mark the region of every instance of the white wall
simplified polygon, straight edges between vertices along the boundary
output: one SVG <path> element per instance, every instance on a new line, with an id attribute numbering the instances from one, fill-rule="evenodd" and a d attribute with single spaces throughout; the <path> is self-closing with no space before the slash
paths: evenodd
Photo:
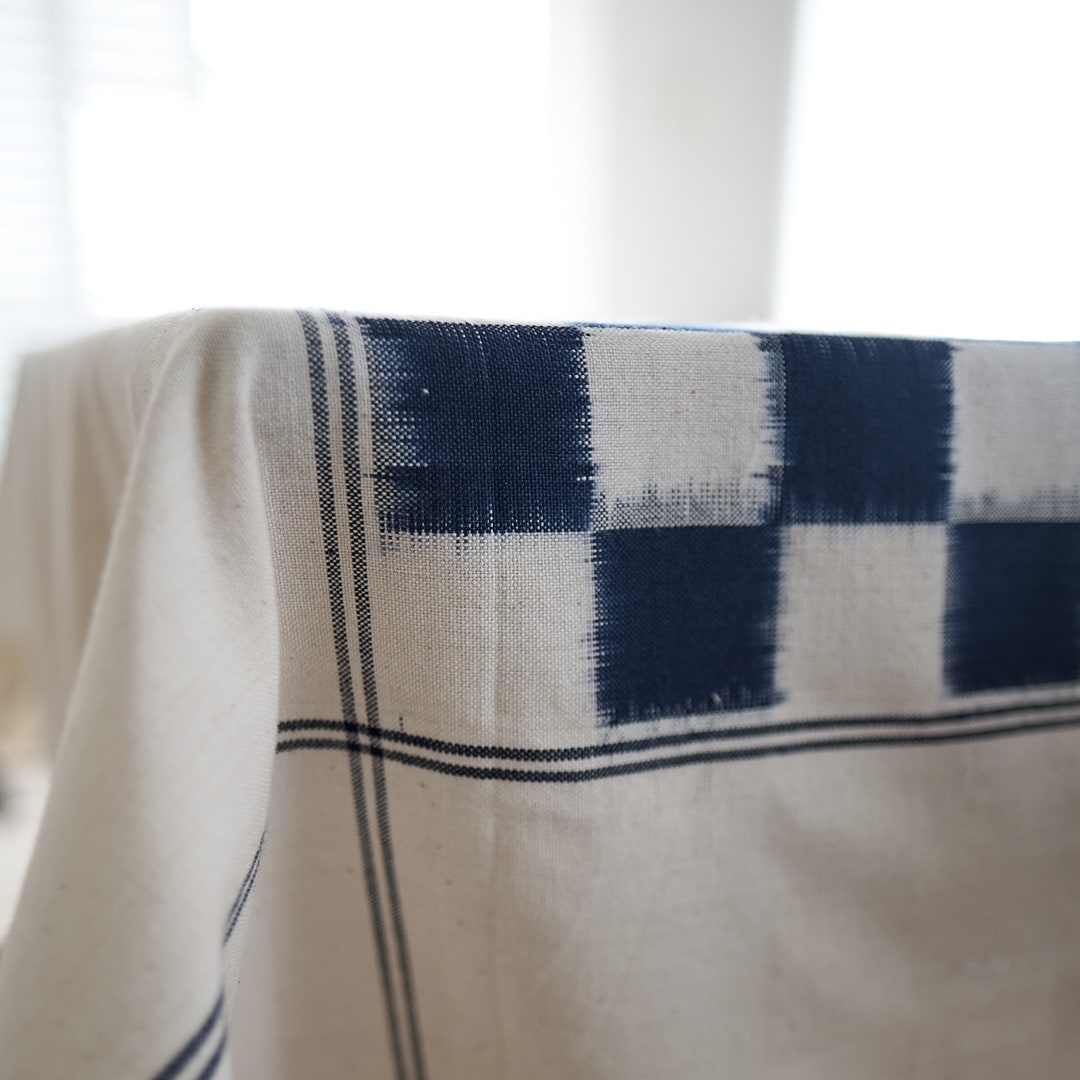
<path id="1" fill-rule="evenodd" d="M 670 322 L 764 320 L 771 312 L 794 2 L 784 0 L 553 0 L 553 83 L 555 150 L 569 279 L 581 316 Z"/>
<path id="2" fill-rule="evenodd" d="M 805 328 L 949 336 L 1080 339 L 1080 142 L 1076 134 L 1080 101 L 1080 6 L 1072 0 L 875 0 L 802 0 L 794 80 L 794 106 L 776 319 Z"/>

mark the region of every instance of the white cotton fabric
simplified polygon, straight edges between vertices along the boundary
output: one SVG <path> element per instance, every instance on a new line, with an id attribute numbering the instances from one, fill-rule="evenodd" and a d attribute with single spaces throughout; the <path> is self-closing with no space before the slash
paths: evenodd
<path id="1" fill-rule="evenodd" d="M 388 527 L 382 403 L 370 335 L 356 319 L 277 312 L 196 312 L 115 331 L 28 360 L 22 376 L 0 503 L 0 632 L 26 645 L 45 695 L 57 765 L 41 835 L 0 968 L 0 1080 L 155 1078 L 475 1080 L 767 1078 L 771 1080 L 1069 1080 L 1080 1062 L 1080 682 L 1066 681 L 969 691 L 948 680 L 951 529 L 977 520 L 1070 523 L 1080 516 L 1080 355 L 1075 347 L 961 344 L 952 347 L 952 509 L 946 521 L 777 524 L 774 697 L 737 707 L 648 709 L 619 724 L 603 711 L 596 672 L 609 661 L 598 554 L 617 532 L 770 527 L 785 446 L 770 417 L 774 350 L 745 332 L 583 328 L 594 493 L 589 527 L 460 533 Z M 928 740 L 908 742 L 914 717 Z"/>

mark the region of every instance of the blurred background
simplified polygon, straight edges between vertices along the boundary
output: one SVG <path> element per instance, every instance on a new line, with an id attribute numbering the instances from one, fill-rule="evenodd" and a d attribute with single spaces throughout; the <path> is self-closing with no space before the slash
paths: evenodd
<path id="1" fill-rule="evenodd" d="M 190 0 L 0 0 L 0 437 L 6 424 L 17 354 L 102 326 L 197 305 L 316 306 L 384 313 L 498 318 L 776 324 L 787 328 L 1028 339 L 1080 339 L 1080 146 L 1075 127 L 1080 106 L 1080 4 L 1068 0 Z M 44 770 L 27 767 L 9 775 L 7 813 L 0 816 L 0 931 L 6 922 L 44 790 Z"/>
<path id="2" fill-rule="evenodd" d="M 1057 0 L 303 0 L 0 0 L 0 380 L 8 384 L 14 354 L 101 324 L 207 305 L 311 305 L 386 313 L 634 321 L 767 321 L 804 328 L 1005 337 L 1078 337 L 1080 141 L 1074 135 L 1080 96 L 1080 4 Z"/>

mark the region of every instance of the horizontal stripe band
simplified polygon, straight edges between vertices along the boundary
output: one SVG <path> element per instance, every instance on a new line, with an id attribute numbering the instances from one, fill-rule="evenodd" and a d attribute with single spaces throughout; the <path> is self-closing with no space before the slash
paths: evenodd
<path id="1" fill-rule="evenodd" d="M 499 760 L 552 763 L 575 761 L 624 753 L 632 753 L 705 742 L 753 738 L 818 731 L 882 727 L 927 727 L 943 723 L 974 721 L 991 717 L 1080 707 L 1080 699 L 1066 700 L 953 711 L 923 716 L 910 715 L 830 718 L 819 718 L 754 725 L 695 730 L 644 738 L 573 747 L 514 747 L 454 742 L 380 727 L 377 731 L 366 724 L 340 720 L 318 719 L 297 719 L 282 721 L 278 726 L 279 733 L 323 731 L 370 737 L 379 742 L 391 742 L 450 756 Z"/>
<path id="2" fill-rule="evenodd" d="M 393 750 L 376 743 L 316 738 L 299 738 L 280 741 L 276 750 L 280 753 L 302 750 L 337 750 L 370 756 L 446 775 L 471 779 L 542 783 L 576 783 L 692 765 L 818 752 L 968 741 L 1080 727 L 1080 715 L 1064 719 L 981 728 L 889 736 L 841 738 L 727 748 L 626 762 L 584 769 L 521 769 L 498 766 L 469 765 Z"/>

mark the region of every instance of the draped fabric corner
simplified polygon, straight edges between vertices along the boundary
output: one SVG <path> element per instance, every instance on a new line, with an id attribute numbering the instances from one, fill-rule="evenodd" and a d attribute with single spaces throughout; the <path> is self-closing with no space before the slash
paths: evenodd
<path id="1" fill-rule="evenodd" d="M 1080 848 L 1080 348 L 1074 345 L 892 339 L 699 329 L 423 321 L 332 312 L 201 312 L 114 331 L 27 361 L 0 503 L 0 628 L 34 651 L 58 747 L 54 788 L 20 908 L 0 962 L 0 1078 L 97 1077 L 654 1078 L 1071 1077 L 1080 1058 L 1080 946 L 1075 917 Z"/>

